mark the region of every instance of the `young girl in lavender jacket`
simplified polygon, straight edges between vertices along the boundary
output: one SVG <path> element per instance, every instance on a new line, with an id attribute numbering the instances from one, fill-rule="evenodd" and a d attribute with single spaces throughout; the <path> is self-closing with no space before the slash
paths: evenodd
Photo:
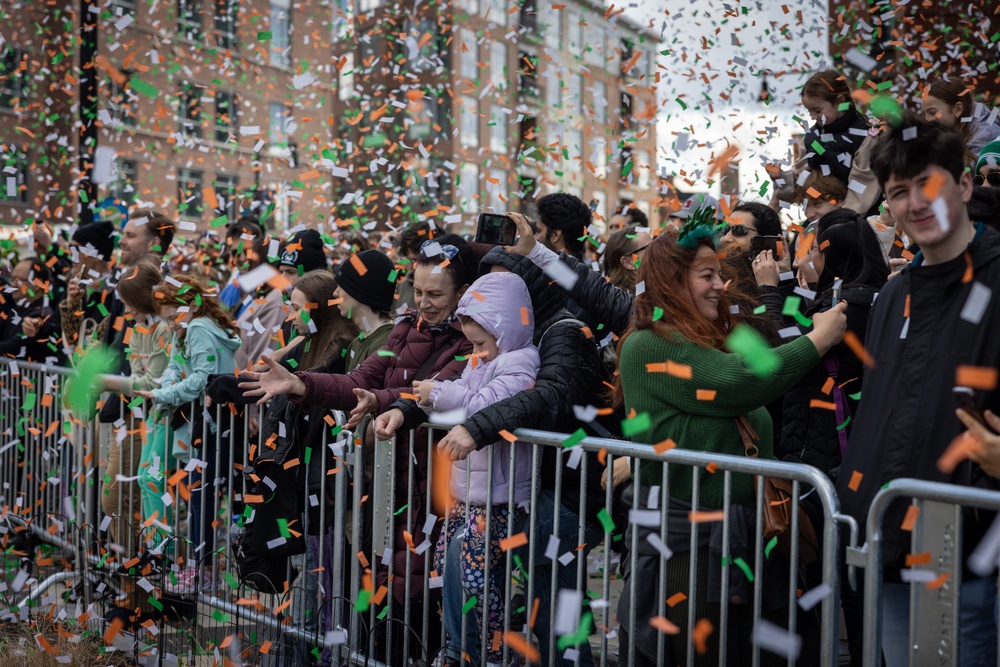
<path id="1" fill-rule="evenodd" d="M 467 616 L 465 651 L 478 665 L 487 555 L 489 559 L 488 609 L 488 644 L 492 646 L 494 634 L 503 629 L 505 602 L 501 585 L 505 572 L 500 541 L 508 536 L 508 526 L 523 518 L 530 498 L 531 452 L 528 444 L 501 440 L 452 464 L 450 490 L 454 502 L 435 550 L 435 569 L 445 577 L 444 618 L 451 646 L 461 646 L 462 610 L 462 591 L 454 585 L 460 580 L 468 600 L 475 596 L 479 602 Z M 538 351 L 532 344 L 534 326 L 533 313 L 527 287 L 520 277 L 511 273 L 490 273 L 475 281 L 463 295 L 456 310 L 466 337 L 473 345 L 473 356 L 459 379 L 443 382 L 414 382 L 414 392 L 423 406 L 438 414 L 462 409 L 467 416 L 486 406 L 512 396 L 534 385 L 540 365 Z M 502 651 L 488 651 L 488 662 L 502 662 Z M 510 470 L 511 447 L 515 447 L 514 468 Z M 485 532 L 489 523 L 488 549 Z M 490 495 L 487 507 L 487 490 L 491 487 Z M 492 459 L 492 476 L 488 477 Z"/>

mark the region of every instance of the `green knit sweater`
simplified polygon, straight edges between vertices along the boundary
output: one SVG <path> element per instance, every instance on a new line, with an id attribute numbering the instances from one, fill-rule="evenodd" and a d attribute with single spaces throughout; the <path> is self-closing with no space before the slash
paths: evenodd
<path id="1" fill-rule="evenodd" d="M 633 441 L 656 444 L 671 438 L 680 448 L 734 455 L 746 455 L 734 418 L 743 414 L 759 436 L 759 458 L 773 458 L 773 430 L 771 418 L 763 406 L 780 397 L 798 382 L 807 371 L 818 363 L 820 358 L 812 342 L 805 336 L 775 348 L 781 364 L 772 375 L 762 378 L 750 370 L 739 355 L 697 345 L 675 334 L 669 341 L 649 329 L 630 335 L 623 345 L 619 362 L 626 410 L 649 414 L 650 429 L 633 434 Z M 723 473 L 713 474 L 699 468 L 699 506 L 716 509 L 723 507 Z M 668 474 L 670 497 L 691 502 L 692 484 L 691 467 L 672 465 Z M 753 478 L 748 475 L 732 475 L 732 501 L 749 507 L 754 501 Z M 662 485 L 662 464 L 655 461 L 642 461 L 639 478 L 645 485 Z M 662 364 L 668 360 L 691 368 L 692 379 L 683 379 L 664 372 L 648 372 L 647 364 Z M 698 390 L 715 391 L 713 399 L 698 398 Z"/>

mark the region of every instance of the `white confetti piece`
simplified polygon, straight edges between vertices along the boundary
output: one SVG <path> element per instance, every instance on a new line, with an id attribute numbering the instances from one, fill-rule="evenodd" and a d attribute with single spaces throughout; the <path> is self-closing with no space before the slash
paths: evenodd
<path id="1" fill-rule="evenodd" d="M 977 281 L 973 283 L 960 315 L 960 319 L 975 324 L 979 324 L 991 301 L 992 290 L 987 286 Z"/>
<path id="2" fill-rule="evenodd" d="M 672 552 L 661 539 L 660 536 L 654 533 L 649 533 L 646 538 L 648 543 L 660 553 L 664 560 L 668 560 L 672 557 Z"/>
<path id="3" fill-rule="evenodd" d="M 798 657 L 801 650 L 802 640 L 800 636 L 765 620 L 759 618 L 754 627 L 752 638 L 753 643 L 761 649 L 765 650 L 788 659 L 794 659 Z"/>
<path id="4" fill-rule="evenodd" d="M 798 601 L 799 607 L 804 611 L 809 611 L 833 592 L 831 588 L 828 584 L 824 583 L 808 591 L 801 596 Z"/>
<path id="5" fill-rule="evenodd" d="M 554 280 L 560 287 L 567 291 L 571 290 L 579 277 L 571 269 L 560 262 L 551 262 L 543 268 L 544 273 Z M 637 288 L 637 295 L 639 294 Z"/>
<path id="6" fill-rule="evenodd" d="M 253 293 L 258 287 L 277 275 L 277 271 L 271 266 L 267 264 L 261 264 L 245 274 L 241 274 L 237 279 L 241 290 L 247 293 Z"/>
<path id="7" fill-rule="evenodd" d="M 581 606 L 583 601 L 583 592 L 569 589 L 563 589 L 558 592 L 554 629 L 555 635 L 565 635 L 575 633 L 579 627 Z"/>

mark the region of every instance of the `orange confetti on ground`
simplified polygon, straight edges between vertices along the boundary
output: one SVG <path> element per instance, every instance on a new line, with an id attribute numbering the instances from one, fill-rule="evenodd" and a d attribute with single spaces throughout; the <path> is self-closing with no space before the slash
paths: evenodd
<path id="1" fill-rule="evenodd" d="M 664 617 L 661 616 L 651 617 L 649 621 L 650 625 L 661 633 L 671 635 L 679 634 L 680 628 Z"/>
<path id="2" fill-rule="evenodd" d="M 918 565 L 923 565 L 930 564 L 931 560 L 931 552 L 923 552 L 925 553 L 913 554 L 907 554 L 905 558 L 905 563 L 906 567 L 910 567 Z"/>
<path id="3" fill-rule="evenodd" d="M 939 471 L 945 474 L 951 474 L 958 465 L 963 461 L 969 458 L 972 453 L 978 451 L 981 445 L 975 438 L 970 431 L 964 431 L 953 440 L 939 458 L 936 465 Z"/>
<path id="4" fill-rule="evenodd" d="M 697 389 L 696 392 L 696 399 L 698 400 L 711 401 L 715 399 L 717 392 L 716 390 L 704 389 Z"/>
<path id="5" fill-rule="evenodd" d="M 681 592 L 676 593 L 666 600 L 666 604 L 672 608 L 681 602 L 687 599 L 686 593 Z"/>
<path id="6" fill-rule="evenodd" d="M 998 369 L 994 367 L 983 367 L 963 365 L 956 368 L 956 386 L 961 386 L 990 391 L 996 388 L 998 379 Z"/>
<path id="7" fill-rule="evenodd" d="M 503 638 L 505 643 L 523 656 L 528 660 L 532 662 L 538 661 L 540 657 L 538 650 L 520 635 L 513 632 L 509 631 L 504 633 Z"/>
<path id="8" fill-rule="evenodd" d="M 911 505 L 908 509 L 901 525 L 901 530 L 911 532 L 919 515 L 920 507 L 916 505 Z"/>
<path id="9" fill-rule="evenodd" d="M 849 489 L 856 492 L 863 478 L 863 474 L 856 470 L 851 473 L 852 475 L 849 484 Z"/>
<path id="10" fill-rule="evenodd" d="M 525 545 L 528 543 L 528 538 L 526 533 L 522 532 L 507 538 L 501 539 L 499 543 L 501 550 L 505 552 Z"/>
<path id="11" fill-rule="evenodd" d="M 672 449 L 678 446 L 672 439 L 669 438 L 658 443 L 653 446 L 654 450 L 657 454 L 662 454 L 671 449 Z"/>
<path id="12" fill-rule="evenodd" d="M 692 634 L 692 641 L 696 651 L 700 654 L 706 653 L 707 649 L 707 642 L 708 638 L 714 631 L 714 626 L 708 619 L 704 618 L 698 620 Z"/>

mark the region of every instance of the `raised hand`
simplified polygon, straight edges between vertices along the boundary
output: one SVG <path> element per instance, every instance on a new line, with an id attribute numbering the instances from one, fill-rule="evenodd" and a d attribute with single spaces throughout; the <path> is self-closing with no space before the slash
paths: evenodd
<path id="1" fill-rule="evenodd" d="M 305 385 L 303 381 L 265 354 L 262 358 L 267 365 L 269 370 L 263 373 L 257 372 L 244 373 L 240 376 L 249 379 L 249 381 L 239 383 L 239 388 L 244 389 L 244 396 L 249 397 L 260 396 L 257 405 L 264 404 L 279 395 L 286 394 L 301 396 L 305 394 Z"/>
<path id="2" fill-rule="evenodd" d="M 346 424 L 346 428 L 355 428 L 367 414 L 374 413 L 378 408 L 378 401 L 374 393 L 360 388 L 355 388 L 353 391 L 358 398 L 358 404 L 352 411 Z"/>

